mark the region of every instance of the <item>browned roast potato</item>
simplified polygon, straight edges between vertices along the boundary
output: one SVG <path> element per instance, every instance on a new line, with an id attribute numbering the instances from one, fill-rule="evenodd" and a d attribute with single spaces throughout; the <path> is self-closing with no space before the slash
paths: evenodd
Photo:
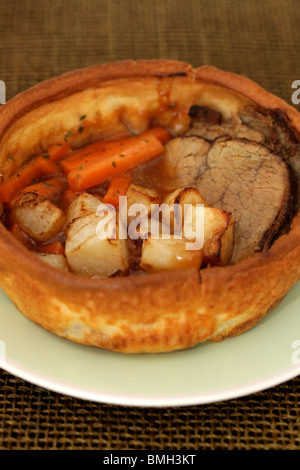
<path id="1" fill-rule="evenodd" d="M 140 267 L 147 272 L 152 272 L 167 271 L 192 267 L 199 269 L 201 266 L 203 258 L 203 250 L 187 250 L 186 246 L 187 240 L 183 238 L 177 239 L 171 233 L 169 239 L 157 238 L 149 238 L 143 241 L 142 255 Z"/>
<path id="2" fill-rule="evenodd" d="M 41 242 L 45 242 L 49 240 L 62 230 L 66 220 L 64 214 L 61 209 L 48 200 L 47 200 L 35 193 L 25 193 L 22 197 L 20 197 L 13 208 L 11 215 L 11 219 L 26 233 L 35 240 Z"/>
<path id="3" fill-rule="evenodd" d="M 127 198 L 128 218 L 128 222 L 132 221 L 135 216 L 135 209 L 137 209 L 137 205 L 130 210 L 131 206 L 133 206 L 137 204 L 141 204 L 145 206 L 145 211 L 149 216 L 151 213 L 151 206 L 153 205 L 160 204 L 161 199 L 157 191 L 153 189 L 146 188 L 132 183 L 129 187 L 127 191 Z"/>
<path id="4" fill-rule="evenodd" d="M 69 267 L 66 258 L 63 254 L 57 254 L 38 252 L 33 252 L 34 255 L 51 266 L 60 269 L 64 271 L 69 271 Z"/>
<path id="5" fill-rule="evenodd" d="M 101 239 L 99 234 L 98 225 L 101 217 L 96 214 L 91 214 L 73 220 L 69 227 L 66 240 L 65 251 L 68 263 L 72 271 L 83 276 L 96 277 L 107 277 L 119 271 L 126 271 L 129 267 L 129 257 L 127 243 L 127 239 L 118 239 L 118 220 L 115 221 L 116 232 L 108 232 L 107 237 Z M 113 229 L 114 224 L 112 220 Z"/>
<path id="6" fill-rule="evenodd" d="M 84 192 L 78 196 L 74 199 L 73 199 L 68 208 L 67 214 L 67 218 L 66 222 L 69 224 L 76 218 L 85 216 L 93 213 L 95 214 L 99 205 L 100 205 L 100 200 L 96 197 L 86 192 Z"/>

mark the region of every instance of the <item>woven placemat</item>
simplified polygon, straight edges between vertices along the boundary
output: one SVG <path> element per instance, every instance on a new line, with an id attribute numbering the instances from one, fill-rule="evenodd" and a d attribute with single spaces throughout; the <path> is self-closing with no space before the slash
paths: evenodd
<path id="1" fill-rule="evenodd" d="M 40 81 L 74 69 L 111 61 L 127 59 L 148 59 L 163 58 L 187 61 L 194 66 L 209 64 L 231 72 L 240 73 L 259 82 L 263 87 L 289 101 L 292 81 L 300 77 L 299 44 L 299 26 L 300 4 L 297 0 L 252 0 L 248 2 L 241 0 L 188 0 L 184 2 L 179 0 L 84 0 L 53 0 L 41 3 L 38 8 L 34 0 L 16 0 L 12 2 L 0 0 L 0 35 L 1 79 L 6 81 L 8 98 Z"/>
<path id="2" fill-rule="evenodd" d="M 207 405 L 187 407 L 153 409 L 115 406 L 79 400 L 45 390 L 27 383 L 2 371 L 0 378 L 0 449 L 73 450 L 216 450 L 295 450 L 300 448 L 300 412 L 299 407 L 300 377 L 272 389 L 243 398 Z"/>
<path id="3" fill-rule="evenodd" d="M 290 102 L 292 92 L 291 83 L 300 78 L 299 43 L 299 23 L 300 3 L 296 0 L 253 0 L 246 2 L 239 0 L 134 0 L 54 0 L 37 3 L 33 0 L 16 0 L 12 2 L 0 0 L 0 79 L 6 81 L 7 99 L 40 81 L 74 69 L 114 60 L 163 58 L 187 61 L 194 66 L 208 64 L 248 76 L 270 91 Z M 0 370 L 0 449 L 76 449 L 129 450 L 148 449 L 155 450 L 174 449 L 213 450 L 298 449 L 300 444 L 300 411 L 299 407 L 300 377 L 266 391 L 247 397 L 209 405 L 188 407 L 153 409 L 115 406 L 80 400 L 41 389 Z"/>

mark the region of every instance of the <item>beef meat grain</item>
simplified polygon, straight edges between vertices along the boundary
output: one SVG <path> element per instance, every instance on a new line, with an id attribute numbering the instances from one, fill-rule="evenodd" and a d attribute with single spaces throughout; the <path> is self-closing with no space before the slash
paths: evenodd
<path id="1" fill-rule="evenodd" d="M 291 209 L 292 191 L 290 170 L 283 158 L 273 152 L 267 147 L 259 143 L 240 138 L 222 137 L 210 142 L 198 136 L 187 136 L 174 138 L 166 145 L 165 160 L 165 170 L 169 178 L 171 188 L 190 186 L 196 187 L 211 206 L 220 208 L 231 212 L 236 222 L 235 227 L 235 245 L 231 261 L 235 263 L 269 247 L 281 228 L 286 222 Z"/>

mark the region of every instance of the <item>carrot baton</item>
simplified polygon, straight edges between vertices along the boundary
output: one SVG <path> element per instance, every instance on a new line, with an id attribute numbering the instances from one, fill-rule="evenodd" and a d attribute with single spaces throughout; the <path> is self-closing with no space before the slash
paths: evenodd
<path id="1" fill-rule="evenodd" d="M 76 191 L 80 190 L 84 190 L 105 182 L 127 171 L 132 169 L 141 164 L 146 162 L 163 153 L 164 149 L 164 145 L 152 134 L 144 134 L 129 138 L 123 141 L 123 145 L 107 149 L 99 158 L 99 153 L 95 152 L 93 158 L 89 160 L 88 164 L 83 164 L 68 173 L 68 182 L 71 189 Z"/>
<path id="2" fill-rule="evenodd" d="M 127 130 L 120 131 L 117 133 L 112 134 L 107 136 L 100 140 L 103 142 L 109 142 L 121 140 L 132 136 L 132 133 L 131 133 L 128 128 Z"/>
<path id="3" fill-rule="evenodd" d="M 65 158 L 61 162 L 61 167 L 65 174 L 78 167 L 82 164 L 87 163 L 90 155 L 94 155 L 97 150 L 99 153 L 104 152 L 109 148 L 113 148 L 115 144 L 129 137 L 127 134 L 124 138 L 124 133 L 122 138 L 119 136 L 115 136 L 115 140 L 111 137 L 102 139 L 91 143 L 79 149 L 72 152 Z"/>
<path id="4" fill-rule="evenodd" d="M 58 174 L 60 171 L 58 165 L 53 161 L 49 159 L 47 159 L 41 156 L 39 156 L 35 159 L 36 161 L 36 165 L 40 173 L 40 176 L 47 175 L 51 175 Z"/>
<path id="5" fill-rule="evenodd" d="M 128 173 L 124 173 L 124 174 L 114 178 L 110 183 L 107 191 L 103 198 L 103 203 L 106 204 L 110 204 L 117 208 L 119 205 L 119 197 L 121 196 L 125 196 L 131 182 L 131 177 Z"/>
<path id="6" fill-rule="evenodd" d="M 157 126 L 150 129 L 141 135 L 141 137 L 146 138 L 150 134 L 156 137 L 161 143 L 165 144 L 170 140 L 171 136 L 168 130 L 165 128 L 158 126 Z"/>
<path id="7" fill-rule="evenodd" d="M 98 141 L 98 145 L 92 144 L 87 144 L 84 148 L 77 150 L 73 152 L 67 157 L 62 160 L 60 164 L 61 168 L 66 175 L 71 171 L 83 165 L 88 163 L 89 159 L 95 159 L 95 155 L 97 155 L 96 159 L 97 158 L 101 157 L 101 153 L 104 153 L 112 144 L 112 142 L 108 143 L 102 142 L 101 145 Z"/>
<path id="8" fill-rule="evenodd" d="M 0 202 L 6 203 L 11 201 L 16 194 L 27 186 L 31 184 L 34 180 L 39 178 L 44 175 L 52 175 L 58 173 L 59 169 L 56 163 L 48 159 L 41 157 L 37 157 L 26 164 L 22 167 L 5 181 L 1 184 L 0 189 Z"/>
<path id="9" fill-rule="evenodd" d="M 57 162 L 66 157 L 66 156 L 72 152 L 72 150 L 69 144 L 65 141 L 63 143 L 59 144 L 55 144 L 49 147 L 45 153 L 43 153 L 43 158 L 49 157 L 49 159 L 55 162 Z"/>
<path id="10" fill-rule="evenodd" d="M 37 249 L 41 252 L 55 254 L 65 254 L 65 252 L 64 247 L 62 243 L 58 241 L 55 241 L 51 243 L 46 245 L 39 245 Z"/>
<path id="11" fill-rule="evenodd" d="M 56 200 L 65 189 L 67 185 L 67 183 L 56 177 L 54 177 L 28 186 L 23 189 L 14 196 L 10 201 L 6 203 L 7 208 L 11 209 L 23 194 L 31 192 L 35 193 L 44 198 L 50 200 Z"/>
<path id="12" fill-rule="evenodd" d="M 61 161 L 61 167 L 65 174 L 68 174 L 69 172 L 78 168 L 82 165 L 87 165 L 101 158 L 109 151 L 116 154 L 123 154 L 124 146 L 129 144 L 134 139 L 138 138 L 146 140 L 150 135 L 156 137 L 161 143 L 165 144 L 171 137 L 167 129 L 157 126 L 137 136 L 133 136 L 122 139 L 116 138 L 116 140 L 111 140 L 103 139 L 87 145 L 81 149 L 77 150 Z"/>
<path id="13" fill-rule="evenodd" d="M 21 191 L 21 195 L 22 194 L 30 192 L 33 192 L 45 198 L 46 199 L 53 200 L 63 192 L 67 185 L 67 183 L 56 177 L 54 177 L 28 186 Z"/>
<path id="14" fill-rule="evenodd" d="M 68 187 L 67 187 L 64 192 L 62 196 L 62 203 L 64 208 L 66 208 L 71 204 L 72 200 L 76 198 L 80 193 L 72 190 Z"/>
<path id="15" fill-rule="evenodd" d="M 101 158 L 101 154 L 105 152 L 109 149 L 115 149 L 120 151 L 123 144 L 123 140 L 127 140 L 128 137 L 125 139 L 108 140 L 104 139 L 89 144 L 82 148 L 78 150 L 73 151 L 70 155 L 62 160 L 60 165 L 65 174 L 67 174 L 71 171 L 77 168 L 82 164 L 86 164 L 95 159 Z"/>

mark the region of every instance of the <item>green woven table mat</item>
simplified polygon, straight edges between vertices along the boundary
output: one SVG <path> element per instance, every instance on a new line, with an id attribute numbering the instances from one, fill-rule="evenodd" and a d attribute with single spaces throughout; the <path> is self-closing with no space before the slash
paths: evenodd
<path id="1" fill-rule="evenodd" d="M 115 60 L 164 58 L 183 60 L 195 66 L 207 64 L 248 76 L 273 93 L 290 102 L 292 92 L 291 83 L 300 77 L 300 48 L 299 33 L 300 3 L 296 0 L 251 0 L 246 2 L 239 0 L 113 0 L 55 0 L 38 2 L 31 0 L 0 0 L 0 79 L 6 81 L 7 99 L 40 81 L 74 69 Z M 159 450 L 168 449 L 211 450 L 298 449 L 300 445 L 300 411 L 299 406 L 300 378 L 247 397 L 214 404 L 188 407 L 153 409 L 115 406 L 84 401 L 42 389 L 1 370 L 0 379 L 0 449 L 72 449 L 135 450 L 144 449 Z"/>

